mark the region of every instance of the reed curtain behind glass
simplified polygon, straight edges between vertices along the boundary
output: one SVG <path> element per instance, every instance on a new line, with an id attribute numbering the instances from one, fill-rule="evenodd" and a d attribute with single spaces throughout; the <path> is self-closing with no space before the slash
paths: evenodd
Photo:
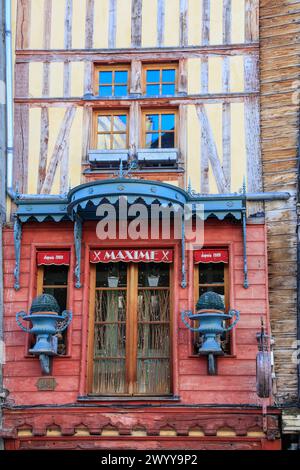
<path id="1" fill-rule="evenodd" d="M 100 264 L 96 265 L 95 318 L 93 369 L 93 393 L 104 395 L 126 395 L 130 394 L 145 395 L 164 395 L 170 393 L 170 311 L 169 268 L 168 264 L 159 264 L 153 263 L 136 265 L 121 263 Z M 114 269 L 114 276 L 118 285 L 110 288 L 108 278 Z M 149 276 L 153 275 L 153 271 L 156 279 L 156 285 L 149 286 Z M 128 376 L 128 368 L 133 371 L 133 379 Z"/>

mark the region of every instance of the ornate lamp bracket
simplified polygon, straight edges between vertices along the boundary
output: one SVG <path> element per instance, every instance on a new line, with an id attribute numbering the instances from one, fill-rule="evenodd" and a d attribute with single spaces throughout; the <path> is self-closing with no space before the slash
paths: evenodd
<path id="1" fill-rule="evenodd" d="M 76 261 L 74 275 L 75 273 L 75 287 L 77 288 L 81 288 L 82 284 L 81 283 L 81 255 L 82 233 L 82 221 L 80 217 L 76 214 L 75 216 L 74 227 L 74 241 L 75 249 Z"/>
<path id="2" fill-rule="evenodd" d="M 15 215 L 14 230 L 14 241 L 15 255 L 15 259 L 14 280 L 15 278 L 14 289 L 19 291 L 20 287 L 20 260 L 21 248 L 22 228 L 22 224 L 18 217 L 16 216 Z"/>

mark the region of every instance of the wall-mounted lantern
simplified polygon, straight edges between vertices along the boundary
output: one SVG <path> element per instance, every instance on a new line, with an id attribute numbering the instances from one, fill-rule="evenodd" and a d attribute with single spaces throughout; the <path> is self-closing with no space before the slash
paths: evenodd
<path id="1" fill-rule="evenodd" d="M 16 320 L 21 329 L 25 332 L 36 335 L 36 344 L 28 351 L 34 355 L 39 356 L 41 367 L 43 374 L 48 375 L 50 374 L 50 358 L 57 355 L 57 333 L 64 331 L 69 325 L 72 319 L 72 312 L 65 311 L 60 314 L 60 308 L 56 300 L 52 295 L 46 294 L 42 294 L 33 300 L 29 315 L 25 312 L 21 311 L 16 314 Z M 33 328 L 27 328 L 22 324 L 20 319 L 31 322 Z"/>
<path id="2" fill-rule="evenodd" d="M 272 374 L 271 355 L 269 350 L 269 346 L 270 338 L 265 332 L 263 321 L 261 319 L 261 332 L 256 334 L 258 346 L 258 351 L 256 359 L 256 385 L 257 395 L 261 398 L 269 398 L 271 394 L 272 388 Z"/>
<path id="3" fill-rule="evenodd" d="M 214 292 L 205 292 L 199 299 L 196 305 L 196 314 L 194 314 L 190 311 L 183 311 L 181 314 L 183 323 L 192 331 L 198 332 L 202 338 L 202 343 L 198 351 L 198 355 L 207 355 L 208 359 L 208 375 L 217 375 L 216 362 L 216 356 L 224 355 L 219 336 L 231 330 L 235 326 L 239 319 L 239 312 L 235 310 L 231 310 L 225 315 L 225 307 L 221 296 Z M 186 317 L 190 320 L 200 322 L 194 329 L 186 319 Z M 235 320 L 226 329 L 225 321 L 233 319 L 235 316 Z"/>

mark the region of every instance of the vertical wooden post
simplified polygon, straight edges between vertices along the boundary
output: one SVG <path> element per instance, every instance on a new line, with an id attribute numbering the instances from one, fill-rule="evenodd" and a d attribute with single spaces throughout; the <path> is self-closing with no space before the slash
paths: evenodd
<path id="1" fill-rule="evenodd" d="M 40 143 L 39 168 L 37 186 L 37 193 L 40 193 L 46 175 L 49 135 L 49 109 L 47 106 L 43 106 L 41 110 L 41 120 Z M 43 45 L 44 49 L 50 49 L 51 31 L 52 3 L 52 0 L 45 0 L 44 3 L 43 32 Z M 43 62 L 43 78 L 42 97 L 49 97 L 50 75 L 50 62 Z"/>
<path id="2" fill-rule="evenodd" d="M 188 0 L 180 0 L 180 34 L 180 38 L 179 43 L 180 41 L 180 46 L 186 46 L 188 43 Z"/>
<path id="3" fill-rule="evenodd" d="M 188 90 L 187 70 L 187 58 L 183 58 L 179 60 L 178 79 L 178 93 L 181 94 L 186 95 Z"/>
<path id="4" fill-rule="evenodd" d="M 165 0 L 156 0 L 158 1 L 157 8 L 157 46 L 161 48 L 164 44 L 164 35 L 165 15 Z"/>
<path id="5" fill-rule="evenodd" d="M 138 103 L 134 101 L 131 105 L 130 110 L 129 134 L 129 151 L 131 159 L 135 154 L 139 146 L 139 137 L 140 121 L 139 116 L 140 112 Z"/>
<path id="6" fill-rule="evenodd" d="M 179 108 L 179 132 L 178 145 L 180 156 L 179 164 L 186 168 L 187 154 L 187 105 L 180 105 Z M 185 171 L 184 174 L 184 188 L 185 188 L 187 184 L 186 178 L 187 176 Z"/>
<path id="7" fill-rule="evenodd" d="M 65 8 L 64 35 L 64 46 L 66 50 L 71 49 L 72 45 L 72 18 L 73 0 L 66 0 Z M 65 149 L 62 156 L 60 170 L 60 193 L 67 192 L 68 188 L 69 161 L 69 143 L 67 140 L 65 147 Z M 64 64 L 64 76 L 63 91 L 64 97 L 69 97 L 70 95 L 71 76 L 70 73 L 70 62 L 67 60 Z"/>
<path id="8" fill-rule="evenodd" d="M 16 104 L 14 108 L 14 127 L 19 131 L 14 133 L 14 143 L 15 155 L 13 167 L 14 167 L 13 173 L 14 179 L 14 187 L 17 187 L 20 193 L 26 193 L 28 185 L 28 172 L 29 128 L 29 105 L 25 104 Z"/>
<path id="9" fill-rule="evenodd" d="M 90 50 L 93 46 L 93 34 L 94 20 L 93 22 L 94 16 L 94 0 L 86 0 L 86 8 L 85 29 L 85 48 Z"/>
<path id="10" fill-rule="evenodd" d="M 256 96 L 247 96 L 244 101 L 245 111 L 245 135 L 246 143 L 247 165 L 247 192 L 257 192 L 262 190 L 262 166 L 261 159 L 260 136 L 260 111 L 259 98 Z M 244 61 L 245 92 L 253 91 L 257 91 L 259 85 L 258 72 L 258 57 L 254 56 L 245 56 Z M 252 214 L 262 210 L 262 203 L 252 203 L 248 205 L 248 214 Z"/>
<path id="11" fill-rule="evenodd" d="M 111 48 L 115 48 L 116 46 L 116 23 L 117 5 L 116 0 L 109 0 L 109 15 L 108 36 L 108 47 Z"/>
<path id="12" fill-rule="evenodd" d="M 141 95 L 142 93 L 142 62 L 139 60 L 132 60 L 131 64 L 130 85 L 130 93 L 134 95 Z"/>
<path id="13" fill-rule="evenodd" d="M 142 0 L 132 0 L 131 5 L 131 46 L 134 47 L 141 47 L 142 41 Z"/>
<path id="14" fill-rule="evenodd" d="M 205 193 L 209 193 L 209 167 L 208 152 L 207 147 L 205 143 L 205 137 L 203 129 L 203 124 L 200 119 L 201 131 L 201 165 L 200 182 L 201 192 Z M 210 27 L 210 0 L 203 0 L 202 9 L 202 45 L 209 45 L 210 39 L 209 31 Z M 208 62 L 208 55 L 203 55 L 201 59 L 201 94 L 208 94 L 209 71 Z"/>
<path id="15" fill-rule="evenodd" d="M 30 29 L 31 7 L 31 0 L 18 0 L 17 7 L 17 13 L 16 36 L 16 49 L 28 49 L 30 45 Z"/>
<path id="16" fill-rule="evenodd" d="M 223 158 L 223 169 L 226 182 L 226 191 L 231 192 L 231 103 L 224 102 L 222 106 L 222 136 Z M 232 0 L 224 0 L 223 7 L 223 44 L 231 44 L 231 16 Z M 224 56 L 223 58 L 222 83 L 223 93 L 230 93 L 230 56 Z"/>
<path id="17" fill-rule="evenodd" d="M 255 42 L 259 40 L 259 0 L 245 0 L 245 42 Z"/>

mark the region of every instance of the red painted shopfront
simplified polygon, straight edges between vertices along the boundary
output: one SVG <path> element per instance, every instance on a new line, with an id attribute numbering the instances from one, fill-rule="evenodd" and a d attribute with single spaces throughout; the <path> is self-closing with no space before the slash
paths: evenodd
<path id="1" fill-rule="evenodd" d="M 176 239 L 138 240 L 123 239 L 99 241 L 94 220 L 86 220 L 83 224 L 81 242 L 81 288 L 75 287 L 76 250 L 74 244 L 74 227 L 72 221 L 28 221 L 23 224 L 20 263 L 20 290 L 14 291 L 14 275 L 15 261 L 13 228 L 7 228 L 4 234 L 5 270 L 5 341 L 6 346 L 5 385 L 9 395 L 4 415 L 4 436 L 6 449 L 98 449 L 280 449 L 278 413 L 272 406 L 272 398 L 261 400 L 256 393 L 256 364 L 257 344 L 256 335 L 260 330 L 261 318 L 269 329 L 265 225 L 247 223 L 247 258 L 249 287 L 245 288 L 245 249 L 241 222 L 230 217 L 223 220 L 207 217 L 204 224 L 204 247 L 185 251 L 186 288 L 182 283 L 182 242 Z M 23 310 L 28 312 L 33 298 L 43 292 L 52 293 L 63 307 L 73 312 L 73 319 L 66 334 L 59 338 L 59 355 L 53 359 L 51 376 L 42 376 L 38 359 L 28 354 L 31 338 L 19 329 L 15 320 L 16 312 Z M 180 311 L 194 309 L 199 295 L 212 289 L 222 296 L 226 307 L 240 310 L 240 320 L 231 333 L 222 339 L 225 355 L 218 358 L 218 375 L 208 375 L 206 357 L 198 357 L 195 345 L 197 338 L 182 323 Z"/>

